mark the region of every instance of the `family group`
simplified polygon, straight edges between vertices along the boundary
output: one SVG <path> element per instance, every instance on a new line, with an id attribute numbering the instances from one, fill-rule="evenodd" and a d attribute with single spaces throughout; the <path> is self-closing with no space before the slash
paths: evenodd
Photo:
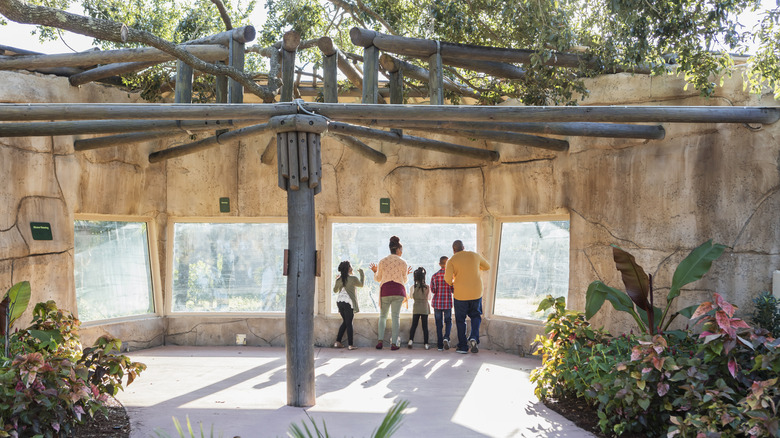
<path id="1" fill-rule="evenodd" d="M 478 353 L 479 333 L 482 311 L 482 297 L 483 289 L 480 271 L 490 269 L 489 263 L 478 253 L 465 250 L 462 241 L 457 240 L 452 243 L 453 257 L 442 256 L 439 261 L 440 270 L 431 277 L 430 287 L 426 282 L 426 270 L 422 267 L 417 268 L 412 276 L 414 281 L 411 297 L 413 301 L 413 316 L 407 348 L 412 348 L 414 336 L 417 326 L 421 321 L 425 349 L 429 349 L 428 317 L 433 307 L 437 336 L 437 347 L 439 351 L 450 349 L 451 316 L 454 309 L 458 340 L 456 353 Z M 378 342 L 375 349 L 382 349 L 388 313 L 392 321 L 390 350 L 400 350 L 400 312 L 402 304 L 409 299 L 405 285 L 413 268 L 402 258 L 403 248 L 398 237 L 392 236 L 389 243 L 390 254 L 377 263 L 371 263 L 370 268 L 374 274 L 374 280 L 380 283 L 380 309 L 378 323 Z M 359 311 L 356 288 L 364 286 L 364 271 L 358 268 L 359 278 L 354 276 L 350 261 L 342 261 L 338 267 L 339 275 L 335 281 L 333 292 L 337 294 L 337 306 L 343 321 L 339 329 L 334 347 L 343 348 L 342 340 L 346 331 L 349 350 L 357 349 L 353 344 L 353 317 Z M 470 319 L 471 326 L 470 335 L 466 337 L 466 318 Z"/>

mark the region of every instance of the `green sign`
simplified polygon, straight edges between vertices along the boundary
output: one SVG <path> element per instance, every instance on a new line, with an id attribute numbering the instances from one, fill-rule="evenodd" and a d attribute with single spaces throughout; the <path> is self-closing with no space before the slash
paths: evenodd
<path id="1" fill-rule="evenodd" d="M 390 213 L 390 199 L 388 198 L 380 198 L 380 213 Z"/>
<path id="2" fill-rule="evenodd" d="M 230 211 L 230 202 L 228 197 L 223 197 L 219 199 L 220 211 L 222 213 L 229 213 Z"/>
<path id="3" fill-rule="evenodd" d="M 53 237 L 50 223 L 36 222 L 30 222 L 31 232 L 33 240 L 53 240 Z"/>

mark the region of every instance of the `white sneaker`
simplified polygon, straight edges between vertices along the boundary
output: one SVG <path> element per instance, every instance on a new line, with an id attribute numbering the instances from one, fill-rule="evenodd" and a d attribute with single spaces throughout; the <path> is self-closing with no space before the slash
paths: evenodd
<path id="1" fill-rule="evenodd" d="M 430 346 L 429 348 L 429 344 L 424 344 L 424 346 L 425 350 L 429 350 Z"/>
<path id="2" fill-rule="evenodd" d="M 413 340 L 410 339 L 408 342 L 408 349 L 412 349 L 413 347 Z"/>

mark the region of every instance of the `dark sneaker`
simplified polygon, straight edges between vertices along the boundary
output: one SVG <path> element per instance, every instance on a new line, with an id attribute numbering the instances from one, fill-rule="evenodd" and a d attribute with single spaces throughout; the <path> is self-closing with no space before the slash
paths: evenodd
<path id="1" fill-rule="evenodd" d="M 381 350 L 383 347 L 383 342 L 381 341 L 380 340 L 376 346 L 376 349 Z"/>
<path id="2" fill-rule="evenodd" d="M 470 339 L 469 341 L 470 349 L 471 353 L 478 353 L 479 351 L 478 344 L 477 346 L 477 341 L 474 339 Z"/>
<path id="3" fill-rule="evenodd" d="M 463 354 L 468 354 L 468 350 L 462 350 L 458 349 L 457 351 L 456 349 L 456 353 Z"/>
<path id="4" fill-rule="evenodd" d="M 391 348 L 389 348 L 393 351 L 401 349 L 400 348 L 400 346 L 396 345 L 391 345 Z"/>
<path id="5" fill-rule="evenodd" d="M 450 343 L 448 339 L 444 339 L 443 343 L 443 347 L 445 350 L 449 350 L 450 346 Z"/>

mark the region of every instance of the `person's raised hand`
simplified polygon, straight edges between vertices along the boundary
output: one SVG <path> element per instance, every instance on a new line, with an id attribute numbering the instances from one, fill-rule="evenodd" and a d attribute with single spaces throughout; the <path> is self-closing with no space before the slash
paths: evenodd
<path id="1" fill-rule="evenodd" d="M 369 267 L 375 274 L 377 271 L 377 265 L 374 263 L 370 263 Z"/>

